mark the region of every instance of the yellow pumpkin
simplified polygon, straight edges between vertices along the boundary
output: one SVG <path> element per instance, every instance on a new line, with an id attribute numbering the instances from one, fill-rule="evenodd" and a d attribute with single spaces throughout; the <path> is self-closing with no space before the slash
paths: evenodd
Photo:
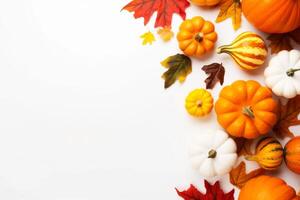
<path id="1" fill-rule="evenodd" d="M 273 137 L 268 137 L 261 139 L 258 143 L 256 147 L 256 151 L 255 155 L 251 156 L 247 156 L 246 159 L 249 160 L 256 161 L 263 169 L 270 170 L 275 170 L 279 168 L 283 161 L 283 154 L 284 154 L 282 145 Z"/>
<path id="2" fill-rule="evenodd" d="M 190 94 L 186 97 L 185 106 L 185 107 L 188 113 L 193 116 L 198 117 L 204 116 L 210 113 L 213 107 L 213 98 L 209 92 L 207 90 L 203 89 L 197 89 L 193 91 L 189 93 Z"/>

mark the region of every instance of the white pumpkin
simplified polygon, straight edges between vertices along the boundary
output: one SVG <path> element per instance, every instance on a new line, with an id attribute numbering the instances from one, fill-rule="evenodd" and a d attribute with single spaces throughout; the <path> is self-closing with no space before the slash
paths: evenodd
<path id="1" fill-rule="evenodd" d="M 266 85 L 278 96 L 284 97 L 289 99 L 294 97 L 300 94 L 300 51 L 296 50 L 286 51 L 285 50 L 280 52 L 271 59 L 267 68 L 266 68 L 264 73 Z"/>
<path id="2" fill-rule="evenodd" d="M 217 176 L 221 176 L 229 172 L 235 164 L 238 157 L 236 151 L 237 149 L 236 144 L 233 139 L 229 138 L 229 136 L 223 131 L 219 130 L 213 131 L 215 130 L 207 130 L 203 133 L 200 133 L 193 138 L 190 148 L 190 157 L 193 168 L 197 171 L 203 176 L 207 178 Z"/>

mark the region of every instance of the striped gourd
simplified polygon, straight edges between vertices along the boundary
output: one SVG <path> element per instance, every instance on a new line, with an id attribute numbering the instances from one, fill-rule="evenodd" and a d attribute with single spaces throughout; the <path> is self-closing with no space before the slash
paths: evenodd
<path id="1" fill-rule="evenodd" d="M 262 139 L 257 143 L 255 155 L 251 156 L 247 156 L 246 159 L 249 160 L 256 161 L 263 169 L 270 170 L 275 170 L 280 166 L 283 161 L 283 148 L 282 146 L 275 138 L 271 137 L 267 137 Z"/>
<path id="2" fill-rule="evenodd" d="M 245 32 L 241 34 L 229 45 L 220 46 L 217 50 L 217 53 L 226 53 L 230 55 L 241 68 L 249 70 L 252 70 L 257 68 L 264 64 L 265 61 L 268 53 L 267 47 L 264 41 L 260 36 L 255 33 L 251 32 Z"/>

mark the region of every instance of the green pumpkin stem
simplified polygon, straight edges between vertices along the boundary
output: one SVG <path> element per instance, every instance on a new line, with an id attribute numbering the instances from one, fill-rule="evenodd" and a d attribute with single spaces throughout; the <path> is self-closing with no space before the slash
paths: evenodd
<path id="1" fill-rule="evenodd" d="M 242 113 L 246 115 L 251 118 L 255 118 L 253 111 L 251 108 L 251 106 L 247 106 L 242 109 Z"/>
<path id="2" fill-rule="evenodd" d="M 290 69 L 286 72 L 288 76 L 292 77 L 293 75 L 294 77 L 294 73 L 298 71 L 300 71 L 300 69 L 291 69 L 293 68 Z"/>

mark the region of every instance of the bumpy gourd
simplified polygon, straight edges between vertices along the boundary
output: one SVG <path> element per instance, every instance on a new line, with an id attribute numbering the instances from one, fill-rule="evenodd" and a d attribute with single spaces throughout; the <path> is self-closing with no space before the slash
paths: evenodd
<path id="1" fill-rule="evenodd" d="M 296 50 L 290 51 L 281 51 L 270 60 L 269 64 L 264 73 L 266 85 L 278 96 L 281 96 L 287 98 L 292 98 L 300 94 L 300 51 Z"/>
<path id="2" fill-rule="evenodd" d="M 197 117 L 201 117 L 206 115 L 210 113 L 213 107 L 213 98 L 210 93 L 207 90 L 203 89 L 196 89 L 189 93 L 189 94 L 186 98 L 185 103 L 185 107 L 188 113 L 193 116 Z"/>
<path id="3" fill-rule="evenodd" d="M 283 160 L 283 148 L 279 141 L 277 140 L 273 137 L 267 137 L 262 139 L 257 143 L 255 155 L 251 156 L 247 156 L 246 159 L 249 160 L 256 161 L 263 169 L 270 170 L 275 170 L 279 168 Z"/>
<path id="4" fill-rule="evenodd" d="M 257 28 L 264 32 L 271 33 L 284 33 L 292 31 L 300 26 L 300 0 L 242 0 L 242 10 L 244 15 L 248 20 L 252 24 Z"/>
<path id="5" fill-rule="evenodd" d="M 263 175 L 249 180 L 241 190 L 239 196 L 238 200 L 300 200 L 300 198 L 296 195 L 296 191 L 290 186 L 286 184 L 286 182 L 279 178 L 268 176 Z"/>
<path id="6" fill-rule="evenodd" d="M 251 32 L 245 32 L 241 34 L 230 44 L 221 46 L 217 49 L 217 53 L 226 53 L 231 56 L 238 65 L 242 68 L 248 70 L 253 70 L 263 65 L 266 59 L 267 55 L 267 47 L 264 41 L 260 36 L 255 33 Z"/>
<path id="7" fill-rule="evenodd" d="M 225 86 L 221 91 L 218 99 L 215 105 L 215 110 L 217 115 L 217 119 L 220 125 L 231 135 L 237 137 L 242 137 L 252 139 L 265 134 L 269 132 L 275 124 L 277 120 L 277 111 L 278 107 L 277 102 L 273 99 L 271 90 L 266 87 L 261 86 L 259 83 L 253 80 L 246 81 L 238 80 L 228 86 Z"/>
<path id="8" fill-rule="evenodd" d="M 215 29 L 214 24 L 209 21 L 204 20 L 202 17 L 198 16 L 191 19 L 188 19 L 182 22 L 180 26 L 179 31 L 177 35 L 177 39 L 179 44 L 179 48 L 182 50 L 185 55 L 199 57 L 210 51 L 214 48 L 215 43 L 217 40 L 217 32 L 216 34 Z"/>
<path id="9" fill-rule="evenodd" d="M 285 155 L 285 162 L 288 168 L 292 171 L 298 174 L 300 174 L 300 136 L 298 136 L 293 138 L 285 145 L 284 149 Z"/>
<path id="10" fill-rule="evenodd" d="M 209 130 L 203 129 L 199 134 L 195 135 L 192 141 L 190 148 L 190 157 L 193 168 L 201 175 L 205 177 L 209 177 L 220 176 L 225 174 L 229 172 L 235 164 L 237 159 L 237 155 L 236 151 L 237 147 L 233 139 L 229 138 L 225 132 L 221 130 Z"/>

